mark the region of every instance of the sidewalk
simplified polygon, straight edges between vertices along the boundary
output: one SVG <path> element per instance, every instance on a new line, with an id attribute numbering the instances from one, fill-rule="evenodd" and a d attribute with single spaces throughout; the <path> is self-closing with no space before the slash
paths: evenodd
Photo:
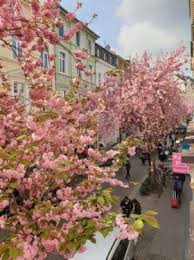
<path id="1" fill-rule="evenodd" d="M 172 194 L 172 183 L 170 183 L 160 198 L 159 199 L 157 194 L 151 194 L 150 196 L 144 197 L 140 196 L 138 190 L 135 195 L 140 202 L 142 206 L 143 211 L 151 209 L 158 211 L 159 214 L 157 218 L 158 218 L 160 225 L 160 229 L 150 229 L 149 227 L 145 227 L 142 235 L 140 235 L 137 245 L 136 254 L 135 260 L 187 260 L 185 256 L 187 249 L 188 240 L 189 234 L 189 227 L 190 203 L 191 195 L 189 185 L 189 176 L 184 185 L 183 195 L 182 200 L 182 205 L 180 209 L 172 209 L 170 205 L 170 201 Z"/>
<path id="2" fill-rule="evenodd" d="M 152 194 L 148 196 L 141 196 L 139 192 L 140 184 L 135 186 L 131 184 L 129 190 L 117 188 L 114 189 L 114 193 L 122 199 L 126 194 L 131 198 L 136 198 L 141 203 L 143 211 L 150 210 L 154 210 L 159 213 L 157 217 L 160 225 L 160 229 L 155 229 L 151 228 L 146 225 L 142 235 L 140 235 L 137 245 L 135 260 L 191 260 L 186 256 L 188 249 L 190 218 L 190 202 L 192 194 L 189 186 L 190 180 L 188 176 L 185 182 L 182 197 L 182 204 L 180 209 L 172 209 L 170 205 L 170 201 L 172 197 L 172 191 L 173 185 L 172 181 L 168 183 L 167 187 L 159 199 L 157 194 Z M 142 183 L 145 178 L 148 167 L 142 166 L 140 160 L 136 157 L 132 158 L 131 176 L 130 181 Z M 125 169 L 121 169 L 123 170 L 117 174 L 117 178 L 125 182 Z"/>

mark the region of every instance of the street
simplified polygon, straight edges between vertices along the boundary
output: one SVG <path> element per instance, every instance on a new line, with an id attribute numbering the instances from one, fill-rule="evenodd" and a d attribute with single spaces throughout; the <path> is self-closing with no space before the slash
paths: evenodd
<path id="1" fill-rule="evenodd" d="M 172 196 L 172 188 L 173 186 L 172 181 L 169 182 L 166 189 L 160 198 L 158 198 L 158 194 L 151 194 L 151 195 L 142 197 L 139 193 L 139 185 L 130 188 L 129 194 L 125 191 L 117 188 L 113 192 L 121 198 L 127 194 L 131 198 L 136 198 L 141 203 L 143 211 L 148 210 L 155 210 L 159 213 L 157 218 L 160 224 L 160 229 L 153 229 L 146 226 L 143 232 L 140 236 L 137 244 L 136 255 L 135 260 L 187 260 L 185 257 L 187 246 L 189 234 L 189 222 L 190 224 L 189 216 L 190 208 L 189 204 L 191 197 L 191 191 L 189 185 L 190 180 L 189 176 L 188 176 L 184 185 L 182 200 L 182 204 L 180 209 L 172 209 L 170 205 L 170 200 Z M 131 175 L 131 181 L 138 182 L 142 180 L 146 171 L 146 167 L 141 165 L 141 162 L 135 156 L 132 160 Z M 123 177 L 120 172 L 119 178 L 124 179 L 125 175 L 124 173 Z"/>

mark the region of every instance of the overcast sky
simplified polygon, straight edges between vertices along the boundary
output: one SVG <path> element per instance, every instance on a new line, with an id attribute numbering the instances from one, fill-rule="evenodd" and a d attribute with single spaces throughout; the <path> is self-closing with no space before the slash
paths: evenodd
<path id="1" fill-rule="evenodd" d="M 165 50 L 170 50 L 178 46 L 182 40 L 187 48 L 190 43 L 190 26 L 188 6 L 189 0 L 139 0 L 141 1 L 133 0 L 83 0 L 84 5 L 78 14 L 78 18 L 88 20 L 93 12 L 98 13 L 98 18 L 89 26 L 102 38 L 98 41 L 102 44 L 109 44 L 114 49 L 122 55 L 126 57 L 136 53 L 141 53 L 145 50 L 147 50 L 155 55 L 162 49 Z M 71 11 L 75 5 L 76 1 L 72 0 L 63 0 L 63 6 L 67 9 Z"/>

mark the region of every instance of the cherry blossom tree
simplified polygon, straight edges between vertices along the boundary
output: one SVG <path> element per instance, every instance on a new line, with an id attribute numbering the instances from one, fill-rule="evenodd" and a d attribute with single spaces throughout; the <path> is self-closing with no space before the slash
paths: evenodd
<path id="1" fill-rule="evenodd" d="M 130 64 L 124 73 L 117 71 L 109 74 L 103 87 L 104 89 L 104 97 L 105 109 L 102 114 L 102 119 L 99 123 L 99 129 L 102 134 L 108 132 L 112 127 L 121 128 L 128 132 L 132 126 L 136 126 L 136 135 L 139 135 L 143 140 L 143 146 L 145 150 L 151 154 L 153 163 L 155 169 L 155 151 L 159 143 L 164 141 L 166 135 L 172 131 L 176 125 L 185 115 L 186 110 L 183 95 L 178 86 L 179 83 L 174 74 L 179 72 L 183 64 L 184 48 L 181 47 L 171 53 L 156 59 L 155 61 L 146 53 L 141 57 L 137 57 L 131 60 Z"/>
<path id="2" fill-rule="evenodd" d="M 26 17 L 22 7 L 22 1 L 16 0 L 0 0 L 0 41 L 1 47 L 8 48 L 14 51 L 14 47 L 10 43 L 9 37 L 16 36 L 20 42 L 21 53 L 16 57 L 30 88 L 30 108 L 27 112 L 20 99 L 10 95 L 10 83 L 2 64 L 0 68 L 1 83 L 0 88 L 0 223 L 1 229 L 7 230 L 6 236 L 0 246 L 0 255 L 2 259 L 16 259 L 20 260 L 39 259 L 44 259 L 48 253 L 57 253 L 69 260 L 78 250 L 83 251 L 87 239 L 94 241 L 95 232 L 99 231 L 105 236 L 116 226 L 120 228 L 118 238 L 136 239 L 138 235 L 136 216 L 129 218 L 124 218 L 121 214 L 117 214 L 110 209 L 115 200 L 111 193 L 111 188 L 104 189 L 102 184 L 107 183 L 109 187 L 117 185 L 123 188 L 129 188 L 115 178 L 118 165 L 115 161 L 112 167 L 100 167 L 101 163 L 118 155 L 117 151 L 100 152 L 94 148 L 88 149 L 88 155 L 83 157 L 83 151 L 86 145 L 93 146 L 95 141 L 97 120 L 104 106 L 101 94 L 89 92 L 82 100 L 68 98 L 62 99 L 52 88 L 52 78 L 54 74 L 54 68 L 44 69 L 39 58 L 41 52 L 51 44 L 57 44 L 59 40 L 53 28 L 61 25 L 58 8 L 59 0 L 46 0 L 41 3 L 37 0 L 29 1 L 31 13 L 30 17 Z M 82 22 L 76 22 L 73 28 L 64 34 L 64 40 L 70 40 L 74 34 L 82 29 L 87 24 Z M 77 67 L 85 69 L 83 63 L 87 55 L 81 50 L 73 54 L 77 60 Z M 152 215 L 156 212 L 149 212 L 139 217 L 155 227 L 159 226 Z M 82 4 L 78 3 L 75 11 L 66 15 L 65 19 L 72 21 L 75 17 L 76 10 L 80 8 Z M 79 84 L 79 79 L 73 79 L 72 83 L 76 88 Z M 86 70 L 85 74 L 90 74 Z M 50 60 L 54 59 L 53 55 Z"/>

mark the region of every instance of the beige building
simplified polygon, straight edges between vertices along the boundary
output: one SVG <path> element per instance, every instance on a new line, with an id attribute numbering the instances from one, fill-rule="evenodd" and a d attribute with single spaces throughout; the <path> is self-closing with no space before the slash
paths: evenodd
<path id="1" fill-rule="evenodd" d="M 23 73 L 18 63 L 18 62 L 17 58 L 22 55 L 22 51 L 23 51 L 17 38 L 17 37 L 14 36 L 7 39 L 7 40 L 12 47 L 13 48 L 5 48 L 1 47 L 0 50 L 0 62 L 2 63 L 4 72 L 5 72 L 8 77 L 9 81 L 10 82 L 12 87 L 11 90 L 11 94 L 15 96 L 21 96 L 22 101 L 23 101 L 28 104 L 29 96 L 29 91 L 28 82 L 27 82 Z M 49 61 L 48 53 L 50 54 L 54 54 L 54 49 L 53 45 L 49 45 L 48 50 L 46 50 L 40 55 L 35 53 L 34 55 L 38 58 L 42 59 L 42 63 L 44 68 L 49 68 L 51 65 Z M 27 1 L 25 0 L 22 3 L 23 12 L 27 18 L 31 16 L 31 10 L 29 5 Z M 53 85 L 55 85 L 54 80 L 53 81 Z"/>
<path id="2" fill-rule="evenodd" d="M 76 18 L 73 22 L 69 22 L 65 20 L 65 15 L 67 11 L 61 7 L 60 10 L 60 18 L 64 20 L 64 23 L 62 27 L 56 29 L 57 32 L 61 39 L 59 44 L 54 47 L 55 49 L 56 61 L 55 59 L 56 72 L 55 77 L 56 87 L 57 91 L 61 93 L 62 97 L 66 94 L 72 78 L 77 77 L 82 81 L 81 86 L 83 92 L 88 89 L 95 86 L 96 80 L 96 70 L 95 47 L 95 41 L 100 37 L 87 27 L 86 27 L 81 31 L 77 33 L 70 41 L 64 41 L 63 37 L 65 32 L 72 28 L 78 20 Z M 72 55 L 73 52 L 79 49 L 84 49 L 88 52 L 89 57 L 85 64 L 87 69 L 92 71 L 94 75 L 87 77 L 75 67 L 76 62 L 74 57 Z"/>

